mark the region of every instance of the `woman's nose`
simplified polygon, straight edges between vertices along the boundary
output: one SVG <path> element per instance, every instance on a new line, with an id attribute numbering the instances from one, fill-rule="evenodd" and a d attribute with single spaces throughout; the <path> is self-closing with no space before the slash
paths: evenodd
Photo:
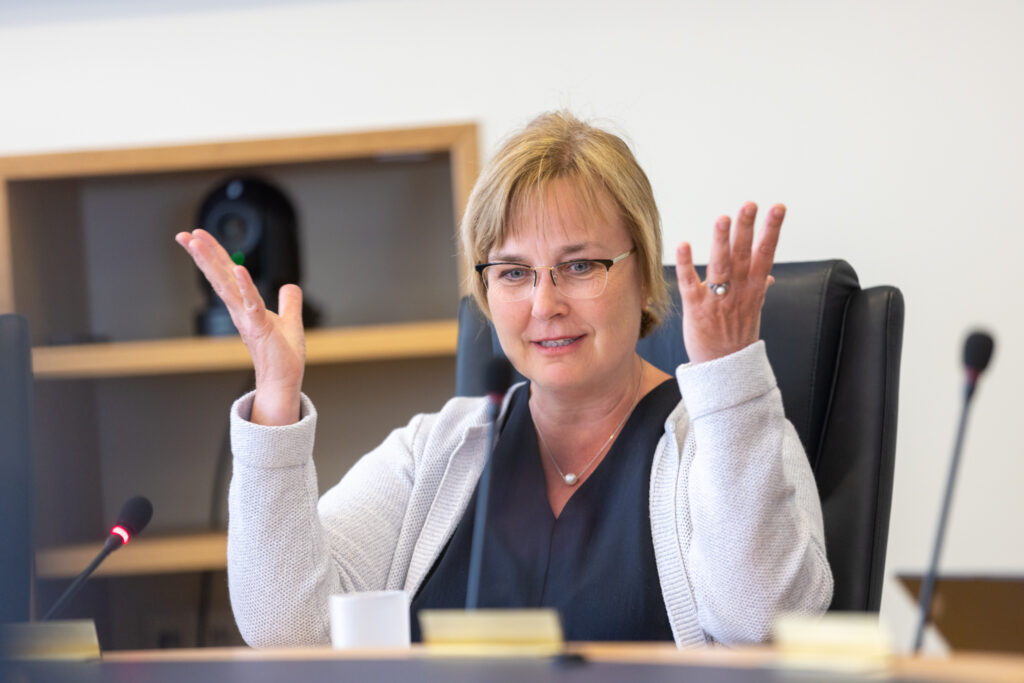
<path id="1" fill-rule="evenodd" d="M 555 284 L 553 277 L 553 269 L 537 270 L 535 285 L 531 293 L 532 301 L 532 315 L 539 319 L 548 319 L 565 312 L 567 306 L 565 298 Z"/>

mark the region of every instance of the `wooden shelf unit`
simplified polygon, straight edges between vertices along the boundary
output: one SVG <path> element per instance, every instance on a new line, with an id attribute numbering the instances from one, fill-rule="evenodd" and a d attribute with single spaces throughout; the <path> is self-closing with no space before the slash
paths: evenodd
<path id="1" fill-rule="evenodd" d="M 81 235 L 71 235 L 67 223 L 81 220 L 83 197 L 75 196 L 65 205 L 54 198 L 88 191 L 81 186 L 100 184 L 105 178 L 122 184 L 138 178 L 166 178 L 206 172 L 217 176 L 354 161 L 398 164 L 436 155 L 446 156 L 450 170 L 449 187 L 453 217 L 450 235 L 463 211 L 477 173 L 477 131 L 473 123 L 398 130 L 360 132 L 296 138 L 197 144 L 176 146 L 0 157 L 0 312 L 35 313 L 53 308 L 52 317 L 68 313 L 64 299 L 83 296 L 80 291 L 51 288 L 49 278 L 59 272 L 58 278 L 82 278 L 78 259 L 85 246 Z M 176 225 L 177 230 L 189 228 L 188 217 Z M 39 236 L 25 237 L 29 225 Z M 57 290 L 42 294 L 36 291 L 49 288 Z M 454 251 L 454 239 L 447 250 Z M 466 275 L 458 272 L 458 282 Z M 94 256 L 100 247 L 92 246 Z M 70 262 L 73 268 L 62 268 Z"/>
<path id="2" fill-rule="evenodd" d="M 36 579 L 68 579 L 85 567 L 127 493 L 150 495 L 157 511 L 147 535 L 110 557 L 98 573 L 109 578 L 224 570 L 224 533 L 207 532 L 214 463 L 222 450 L 228 404 L 243 388 L 251 363 L 239 338 L 190 337 L 193 317 L 204 303 L 195 268 L 172 240 L 175 231 L 190 228 L 202 196 L 228 176 L 258 176 L 282 188 L 298 209 L 305 298 L 322 310 L 323 327 L 307 330 L 306 389 L 322 413 L 314 456 L 325 489 L 361 454 L 418 411 L 436 410 L 453 391 L 458 301 L 464 274 L 456 257 L 455 228 L 478 172 L 477 128 L 471 123 L 261 140 L 243 140 L 142 148 L 74 151 L 0 158 L 0 311 L 25 314 L 33 336 L 32 362 L 36 378 L 34 411 Z M 132 610 L 111 591 L 108 615 Z M 131 640 L 113 647 L 156 645 Z"/>

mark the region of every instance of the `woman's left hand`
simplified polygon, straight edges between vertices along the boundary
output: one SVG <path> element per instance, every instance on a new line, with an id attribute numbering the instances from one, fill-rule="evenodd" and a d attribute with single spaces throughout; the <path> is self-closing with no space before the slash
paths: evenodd
<path id="1" fill-rule="evenodd" d="M 708 284 L 701 282 L 694 267 L 690 243 L 684 242 L 677 247 L 676 273 L 682 302 L 682 323 L 684 344 L 691 362 L 698 363 L 712 360 L 738 351 L 759 340 L 760 316 L 767 288 L 774 282 L 770 272 L 786 208 L 779 203 L 770 209 L 762 229 L 754 242 L 754 226 L 757 210 L 756 203 L 748 202 L 740 209 L 733 234 L 730 241 L 730 217 L 722 216 L 716 221 L 710 258 L 706 272 Z M 718 294 L 711 290 L 710 285 L 725 285 L 726 292 Z"/>

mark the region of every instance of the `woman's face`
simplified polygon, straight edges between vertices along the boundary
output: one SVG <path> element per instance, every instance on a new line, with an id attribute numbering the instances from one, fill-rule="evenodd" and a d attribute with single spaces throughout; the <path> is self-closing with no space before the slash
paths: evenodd
<path id="1" fill-rule="evenodd" d="M 609 269 L 606 290 L 593 300 L 568 298 L 553 284 L 548 270 L 538 271 L 537 283 L 531 295 L 522 301 L 508 302 L 488 291 L 488 303 L 501 346 L 516 369 L 533 383 L 534 390 L 573 393 L 614 390 L 618 382 L 633 382 L 636 363 L 634 359 L 644 295 L 635 252 Z M 592 213 L 578 197 L 572 180 L 558 180 L 548 187 L 542 203 L 532 202 L 513 219 L 511 236 L 488 255 L 488 262 L 507 261 L 534 266 L 548 266 L 575 259 L 612 259 L 635 246 L 613 202 L 603 191 L 598 197 L 603 210 Z"/>

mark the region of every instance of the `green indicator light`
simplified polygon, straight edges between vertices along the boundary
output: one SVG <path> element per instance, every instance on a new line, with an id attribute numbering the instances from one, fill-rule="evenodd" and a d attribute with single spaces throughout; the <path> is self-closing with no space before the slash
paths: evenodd
<path id="1" fill-rule="evenodd" d="M 245 256 L 243 252 L 239 251 L 236 251 L 231 254 L 231 258 L 235 264 L 240 265 L 244 265 Z"/>

